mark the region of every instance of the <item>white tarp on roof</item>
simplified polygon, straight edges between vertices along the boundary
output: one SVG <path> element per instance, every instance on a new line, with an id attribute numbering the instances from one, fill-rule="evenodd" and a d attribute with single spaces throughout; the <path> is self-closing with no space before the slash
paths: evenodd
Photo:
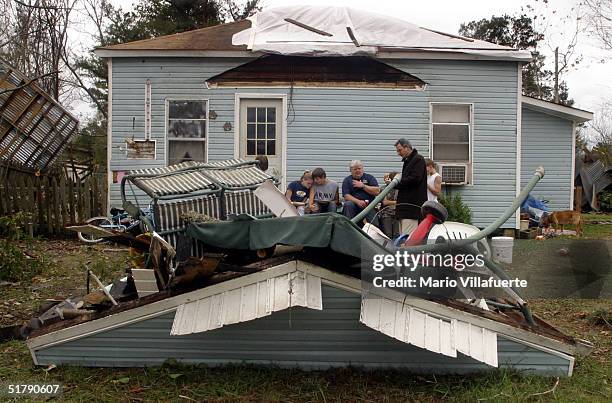
<path id="1" fill-rule="evenodd" d="M 384 50 L 390 50 L 453 52 L 522 61 L 531 61 L 531 52 L 524 50 L 519 50 L 482 41 L 432 31 L 396 18 L 344 7 L 287 6 L 267 9 L 251 17 L 252 27 L 237 33 L 232 38 L 233 45 L 247 45 L 248 49 L 256 52 L 277 53 L 286 55 L 331 56 L 345 56 L 361 54 L 375 55 Z"/>

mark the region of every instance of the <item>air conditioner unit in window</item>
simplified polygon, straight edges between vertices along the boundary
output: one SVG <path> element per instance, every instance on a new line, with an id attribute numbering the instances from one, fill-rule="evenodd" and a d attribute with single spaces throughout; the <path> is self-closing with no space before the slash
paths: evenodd
<path id="1" fill-rule="evenodd" d="M 449 185 L 464 185 L 468 183 L 468 164 L 452 164 L 448 163 L 442 164 L 438 164 L 440 170 L 440 174 L 442 178 L 442 184 Z"/>

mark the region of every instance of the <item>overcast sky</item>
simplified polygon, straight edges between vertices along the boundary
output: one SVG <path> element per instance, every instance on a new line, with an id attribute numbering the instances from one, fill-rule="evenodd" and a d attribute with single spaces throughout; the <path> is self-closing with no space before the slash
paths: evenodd
<path id="1" fill-rule="evenodd" d="M 420 1 L 382 0 L 262 0 L 264 8 L 287 5 L 299 5 L 303 4 L 345 6 L 393 16 L 421 26 L 450 33 L 457 33 L 461 23 L 505 14 L 518 15 L 522 12 L 539 16 L 536 20 L 536 28 L 545 32 L 547 39 L 540 50 L 547 56 L 548 67 L 552 70 L 552 48 L 558 46 L 562 49 L 566 48 L 570 38 L 576 30 L 576 16 L 583 13 L 577 5 L 580 0 L 508 0 L 504 1 L 494 0 L 432 0 Z M 588 110 L 597 113 L 604 101 L 612 101 L 612 52 L 605 52 L 600 49 L 596 39 L 588 35 L 585 24 L 579 20 L 578 52 L 583 58 L 582 62 L 562 77 L 568 84 L 571 96 L 575 101 L 574 107 Z M 112 0 L 113 4 L 131 8 L 128 1 Z"/>

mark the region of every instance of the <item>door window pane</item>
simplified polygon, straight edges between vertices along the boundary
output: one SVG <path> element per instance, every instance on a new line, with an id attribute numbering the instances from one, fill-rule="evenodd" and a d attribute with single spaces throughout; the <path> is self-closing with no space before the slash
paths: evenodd
<path id="1" fill-rule="evenodd" d="M 266 155 L 276 155 L 276 151 L 275 147 L 276 141 L 274 140 L 268 140 L 267 143 Z"/>
<path id="2" fill-rule="evenodd" d="M 256 108 L 248 107 L 247 110 L 247 122 L 250 123 L 255 123 L 256 121 Z"/>
<path id="3" fill-rule="evenodd" d="M 255 148 L 256 141 L 254 140 L 247 140 L 247 155 L 255 155 Z"/>
<path id="4" fill-rule="evenodd" d="M 256 125 L 254 124 L 249 124 L 251 123 L 247 124 L 247 139 L 252 139 L 256 138 Z"/>
<path id="5" fill-rule="evenodd" d="M 269 124 L 268 122 L 267 127 L 267 138 L 268 140 L 277 138 L 276 137 L 276 125 L 274 124 Z"/>
<path id="6" fill-rule="evenodd" d="M 257 108 L 257 122 L 260 123 L 265 122 L 266 120 L 266 108 Z"/>
<path id="7" fill-rule="evenodd" d="M 276 108 L 267 108 L 267 122 L 275 122 L 276 120 Z"/>
<path id="8" fill-rule="evenodd" d="M 257 140 L 257 154 L 260 155 L 264 155 L 266 154 L 265 145 L 265 140 Z"/>
<path id="9" fill-rule="evenodd" d="M 266 137 L 266 126 L 267 125 L 258 123 L 257 126 L 257 138 L 260 139 L 265 139 Z"/>

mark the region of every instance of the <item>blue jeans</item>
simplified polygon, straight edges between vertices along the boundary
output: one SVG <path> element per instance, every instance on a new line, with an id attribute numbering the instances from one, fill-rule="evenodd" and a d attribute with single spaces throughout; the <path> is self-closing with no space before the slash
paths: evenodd
<path id="1" fill-rule="evenodd" d="M 329 201 L 331 202 L 323 203 L 319 203 L 319 209 L 320 207 L 319 213 L 331 212 L 335 213 L 337 210 L 337 205 L 335 201 Z"/>
<path id="2" fill-rule="evenodd" d="M 361 208 L 355 203 L 351 201 L 345 201 L 343 208 L 343 214 L 349 219 L 351 219 L 358 215 L 363 209 Z M 376 224 L 372 222 L 374 218 L 375 214 L 374 208 L 365 217 L 368 223 Z M 361 226 L 363 223 L 356 223 Z"/>

